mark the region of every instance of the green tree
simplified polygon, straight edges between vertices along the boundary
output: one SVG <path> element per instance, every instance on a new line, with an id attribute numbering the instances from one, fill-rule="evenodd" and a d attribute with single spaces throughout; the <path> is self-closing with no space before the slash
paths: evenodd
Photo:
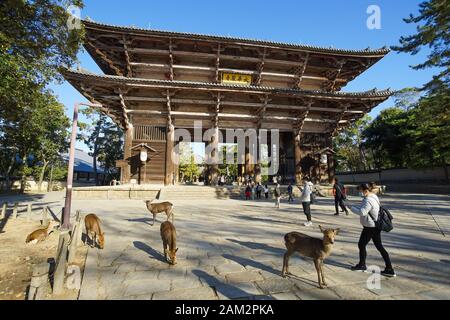
<path id="1" fill-rule="evenodd" d="M 370 153 L 368 154 L 364 144 L 364 138 L 361 133 L 367 128 L 371 119 L 370 116 L 367 115 L 362 118 L 357 120 L 344 130 L 340 132 L 338 136 L 333 141 L 333 148 L 336 152 L 337 168 L 338 171 L 356 171 L 372 169 L 374 165 Z"/>
<path id="2" fill-rule="evenodd" d="M 57 139 L 45 135 L 47 124 L 40 121 L 39 112 L 54 105 L 55 99 L 49 98 L 53 94 L 45 88 L 52 81 L 62 79 L 58 72 L 58 67 L 74 65 L 83 35 L 83 29 L 68 30 L 67 25 L 69 15 L 66 11 L 67 6 L 72 5 L 82 6 L 82 1 L 74 0 L 5 0 L 0 3 L 0 97 L 0 138 L 3 144 L 0 156 L 2 165 L 2 173 L 8 178 L 14 171 L 21 176 L 21 191 L 25 189 L 26 175 L 31 171 L 29 167 L 31 154 L 38 158 L 43 156 L 40 147 L 49 145 L 43 141 L 63 141 L 65 136 Z M 21 161 L 16 161 L 17 156 Z"/>
<path id="3" fill-rule="evenodd" d="M 418 70 L 436 67 L 442 70 L 426 84 L 423 89 L 434 91 L 443 86 L 450 87 L 450 35 L 449 31 L 450 21 L 450 4 L 448 0 L 428 0 L 419 4 L 419 14 L 416 16 L 411 15 L 403 21 L 410 23 L 418 24 L 416 28 L 416 33 L 409 36 L 402 36 L 399 41 L 400 46 L 392 46 L 392 49 L 401 52 L 409 53 L 413 55 L 417 54 L 424 47 L 429 47 L 431 50 L 427 57 L 426 61 L 412 67 L 413 69 Z"/>
<path id="4" fill-rule="evenodd" d="M 101 162 L 104 168 L 105 173 L 109 178 L 113 178 L 117 172 L 115 165 L 116 160 L 123 158 L 123 134 L 120 128 L 109 119 L 105 114 L 98 110 L 93 108 L 86 108 L 81 111 L 87 118 L 89 122 L 85 123 L 79 121 L 79 125 L 81 129 L 78 139 L 84 142 L 90 149 L 89 155 L 93 156 L 93 167 L 96 186 L 100 183 L 97 176 L 98 168 L 98 162 Z"/>

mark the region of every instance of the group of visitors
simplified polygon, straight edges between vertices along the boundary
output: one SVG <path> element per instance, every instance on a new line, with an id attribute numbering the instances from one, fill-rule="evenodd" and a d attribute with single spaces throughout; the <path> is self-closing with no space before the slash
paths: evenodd
<path id="1" fill-rule="evenodd" d="M 256 184 L 252 182 L 248 182 L 245 189 L 245 196 L 246 200 L 254 200 L 256 194 L 256 199 L 262 199 L 262 193 L 264 193 L 265 199 L 269 199 L 269 188 L 267 184 L 263 186 L 260 182 Z"/>
<path id="2" fill-rule="evenodd" d="M 358 188 L 360 195 L 363 199 L 361 205 L 348 208 L 345 203 L 347 200 L 347 190 L 343 184 L 334 177 L 332 190 L 334 197 L 335 211 L 334 215 L 339 217 L 340 213 L 344 213 L 348 216 L 350 211 L 355 214 L 360 216 L 360 222 L 363 227 L 358 244 L 359 252 L 359 261 L 355 266 L 351 267 L 351 271 L 363 271 L 367 270 L 366 263 L 366 258 L 367 254 L 366 249 L 367 244 L 372 240 L 375 246 L 382 256 L 386 267 L 380 274 L 388 277 L 392 277 L 396 276 L 391 263 L 389 255 L 382 243 L 380 229 L 376 227 L 375 222 L 378 218 L 380 207 L 380 202 L 374 191 L 375 183 L 361 184 Z M 315 187 L 308 176 L 304 177 L 302 186 L 297 186 L 301 192 L 299 197 L 306 219 L 304 226 L 308 227 L 312 226 L 311 206 L 315 201 Z M 267 200 L 269 196 L 269 189 L 268 185 L 256 184 L 248 183 L 245 190 L 246 200 L 253 199 L 256 192 L 256 198 L 260 199 L 263 191 Z M 273 189 L 273 193 L 275 200 L 275 207 L 280 209 L 281 193 L 280 183 L 276 182 Z M 290 183 L 287 188 L 288 199 L 288 203 L 294 202 L 294 186 Z"/>

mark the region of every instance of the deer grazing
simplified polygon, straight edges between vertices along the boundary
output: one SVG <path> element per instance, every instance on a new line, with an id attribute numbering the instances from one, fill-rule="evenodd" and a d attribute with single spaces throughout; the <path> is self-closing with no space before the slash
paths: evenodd
<path id="1" fill-rule="evenodd" d="M 154 225 L 157 213 L 165 212 L 167 216 L 167 221 L 171 216 L 172 220 L 172 224 L 174 222 L 174 218 L 172 210 L 173 210 L 174 205 L 171 203 L 166 201 L 164 202 L 156 203 L 152 203 L 153 199 L 152 201 L 149 200 L 145 201 L 148 210 L 152 213 L 153 217 L 153 225 Z"/>
<path id="2" fill-rule="evenodd" d="M 58 223 L 56 221 L 52 220 L 51 222 L 50 220 L 46 228 L 41 228 L 34 231 L 28 235 L 25 242 L 28 244 L 35 244 L 39 242 L 44 241 L 49 235 L 49 234 L 53 232 Z"/>
<path id="3" fill-rule="evenodd" d="M 176 246 L 176 230 L 173 224 L 169 221 L 166 221 L 161 224 L 160 229 L 160 233 L 163 244 L 163 249 L 165 258 L 170 264 L 175 265 L 176 263 L 176 252 L 179 250 Z"/>
<path id="4" fill-rule="evenodd" d="M 290 256 L 295 252 L 297 252 L 301 255 L 312 258 L 318 275 L 318 286 L 322 289 L 327 286 L 323 272 L 323 262 L 330 254 L 335 240 L 335 236 L 339 233 L 339 229 L 324 229 L 319 225 L 320 230 L 324 236 L 322 240 L 297 232 L 293 232 L 287 233 L 284 237 L 285 243 L 287 250 L 284 255 L 282 273 L 283 278 L 290 273 L 288 264 Z"/>
<path id="5" fill-rule="evenodd" d="M 91 247 L 94 248 L 97 242 L 99 248 L 102 249 L 104 248 L 104 244 L 105 240 L 104 238 L 104 234 L 101 229 L 101 221 L 97 215 L 93 214 L 89 214 L 85 216 L 86 240 L 86 244 L 88 244 L 89 240 L 89 236 L 91 239 Z"/>

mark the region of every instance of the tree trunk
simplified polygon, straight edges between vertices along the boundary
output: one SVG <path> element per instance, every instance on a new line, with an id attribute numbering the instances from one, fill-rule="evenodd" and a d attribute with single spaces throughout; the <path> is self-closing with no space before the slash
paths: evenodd
<path id="1" fill-rule="evenodd" d="M 47 192 L 53 191 L 52 185 L 53 183 L 53 172 L 54 166 L 52 163 L 50 170 L 50 175 L 48 184 L 47 188 Z"/>
<path id="2" fill-rule="evenodd" d="M 11 159 L 10 165 L 9 165 L 7 170 L 5 174 L 6 192 L 10 191 L 10 174 L 13 168 L 15 161 L 15 155 L 13 155 Z"/>
<path id="3" fill-rule="evenodd" d="M 24 193 L 26 186 L 26 174 L 25 170 L 27 166 L 27 158 L 26 151 L 22 157 L 22 168 L 21 175 L 20 188 L 19 193 L 22 194 Z"/>
<path id="4" fill-rule="evenodd" d="M 444 158 L 442 156 L 441 160 L 444 171 L 446 182 L 448 184 L 450 184 L 450 178 L 448 169 L 447 164 Z"/>
<path id="5" fill-rule="evenodd" d="M 44 163 L 39 176 L 38 187 L 38 189 L 39 193 L 42 189 L 42 184 L 44 179 L 45 173 L 46 170 L 49 162 L 44 160 L 43 159 L 43 163 Z"/>
<path id="6" fill-rule="evenodd" d="M 97 167 L 97 148 L 95 145 L 94 149 L 93 158 L 93 167 L 94 173 L 95 183 L 96 187 L 98 184 Z"/>

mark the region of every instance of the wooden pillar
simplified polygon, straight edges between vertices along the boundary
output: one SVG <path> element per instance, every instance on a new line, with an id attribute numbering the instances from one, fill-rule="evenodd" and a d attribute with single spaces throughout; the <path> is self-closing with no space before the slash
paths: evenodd
<path id="1" fill-rule="evenodd" d="M 173 124 L 169 123 L 167 127 L 166 138 L 166 154 L 165 171 L 165 175 L 164 184 L 167 185 L 173 184 L 174 180 L 174 163 L 172 159 L 172 154 L 174 146 L 174 128 Z"/>
<path id="2" fill-rule="evenodd" d="M 331 153 L 327 155 L 327 160 L 328 174 L 329 182 L 331 183 L 335 176 L 335 162 L 334 155 Z"/>
<path id="3" fill-rule="evenodd" d="M 300 132 L 296 132 L 298 133 L 294 133 L 294 142 L 295 152 L 294 150 L 295 156 L 295 181 L 298 186 L 302 183 L 302 170 L 301 165 L 302 151 L 300 146 L 301 140 L 301 136 Z"/>
<path id="4" fill-rule="evenodd" d="M 212 144 L 212 148 L 211 157 L 212 162 L 209 166 L 209 181 L 211 185 L 218 185 L 219 179 L 219 169 L 218 164 L 219 156 L 218 152 L 219 152 L 218 148 L 219 148 L 218 144 L 219 140 L 219 130 L 218 126 L 216 126 L 212 129 L 214 129 L 214 133 L 212 137 L 211 138 L 210 144 Z"/>
<path id="5" fill-rule="evenodd" d="M 133 132 L 133 128 L 131 124 L 126 130 L 125 132 L 124 141 L 124 159 L 127 163 L 126 165 L 122 167 L 121 174 L 123 182 L 124 183 L 129 183 L 131 178 L 131 167 L 130 163 L 132 154 L 131 150 L 132 146 Z"/>

